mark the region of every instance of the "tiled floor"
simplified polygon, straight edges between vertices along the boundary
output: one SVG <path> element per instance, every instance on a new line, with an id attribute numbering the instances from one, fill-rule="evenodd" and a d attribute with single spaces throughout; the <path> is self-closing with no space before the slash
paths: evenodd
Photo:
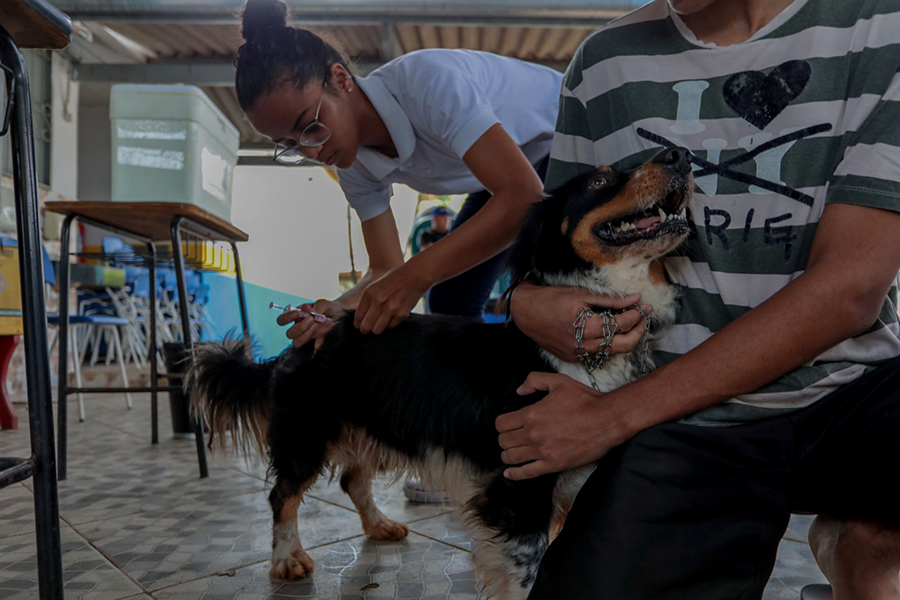
<path id="1" fill-rule="evenodd" d="M 375 498 L 387 516 L 410 523 L 411 536 L 401 543 L 375 543 L 364 537 L 349 500 L 335 483 L 321 483 L 308 494 L 300 515 L 303 543 L 317 564 L 313 579 L 289 584 L 268 579 L 271 518 L 266 498 L 265 469 L 260 463 L 227 456 L 211 456 L 209 479 L 198 479 L 194 441 L 171 438 L 167 402 L 161 402 L 161 443 L 153 447 L 149 441 L 149 397 L 135 396 L 135 410 L 127 411 L 118 397 L 100 396 L 86 398 L 87 422 L 78 423 L 70 409 L 69 479 L 59 485 L 66 599 L 107 600 L 122 598 L 169 600 L 257 600 L 282 598 L 363 599 L 436 599 L 473 600 L 479 598 L 469 556 L 471 542 L 460 529 L 456 514 L 443 507 L 409 504 L 396 484 L 379 483 Z M 38 598 L 31 481 L 0 490 L 0 600 Z M 778 562 L 764 600 L 798 600 L 801 586 L 823 581 L 805 541 L 809 518 L 795 518 L 780 548 Z M 29 446 L 27 431 L 0 431 L 0 455 L 27 455 Z M 20 407 L 20 424 L 27 427 L 25 411 Z"/>

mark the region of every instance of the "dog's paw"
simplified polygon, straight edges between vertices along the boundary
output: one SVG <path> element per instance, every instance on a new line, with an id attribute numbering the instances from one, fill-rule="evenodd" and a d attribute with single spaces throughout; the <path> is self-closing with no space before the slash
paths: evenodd
<path id="1" fill-rule="evenodd" d="M 314 562 L 301 548 L 293 551 L 289 557 L 280 559 L 273 558 L 270 572 L 270 576 L 277 579 L 290 580 L 297 580 L 305 578 L 313 573 L 314 569 Z"/>
<path id="2" fill-rule="evenodd" d="M 405 524 L 388 519 L 383 519 L 363 528 L 368 537 L 381 541 L 399 541 L 404 539 L 408 536 L 409 530 Z"/>

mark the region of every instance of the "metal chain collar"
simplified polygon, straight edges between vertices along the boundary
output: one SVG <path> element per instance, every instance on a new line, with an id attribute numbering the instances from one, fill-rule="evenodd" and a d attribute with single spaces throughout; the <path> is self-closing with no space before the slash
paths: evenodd
<path id="1" fill-rule="evenodd" d="M 594 389 L 600 392 L 598 384 L 593 374 L 593 370 L 601 368 L 609 358 L 611 346 L 618 329 L 614 313 L 608 310 L 598 313 L 594 313 L 591 309 L 580 307 L 573 324 L 574 334 L 576 342 L 575 353 L 586 372 Z M 602 335 L 603 339 L 596 354 L 592 356 L 583 346 L 584 329 L 588 320 L 597 314 L 603 319 Z M 635 309 L 644 319 L 644 332 L 639 348 L 639 365 L 642 376 L 647 373 L 646 359 L 649 352 L 649 331 L 650 323 L 644 310 L 639 305 L 634 305 L 625 310 Z"/>

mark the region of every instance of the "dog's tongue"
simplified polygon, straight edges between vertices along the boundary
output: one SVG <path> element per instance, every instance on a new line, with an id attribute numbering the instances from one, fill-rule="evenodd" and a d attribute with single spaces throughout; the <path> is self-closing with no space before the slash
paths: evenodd
<path id="1" fill-rule="evenodd" d="M 647 229 L 660 222 L 660 217 L 656 216 L 651 216 L 639 220 L 635 222 L 635 226 L 639 229 Z"/>

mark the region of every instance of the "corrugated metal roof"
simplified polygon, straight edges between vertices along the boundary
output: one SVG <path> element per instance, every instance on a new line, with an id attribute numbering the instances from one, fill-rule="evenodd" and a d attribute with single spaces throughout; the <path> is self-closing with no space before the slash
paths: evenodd
<path id="1" fill-rule="evenodd" d="M 584 38 L 592 32 L 594 28 L 563 28 L 444 26 L 399 24 L 391 25 L 401 54 L 424 48 L 463 48 L 487 51 L 562 67 L 568 62 Z M 238 25 L 225 25 L 184 23 L 107 22 L 103 25 L 145 47 L 156 55 L 154 62 L 233 60 L 242 41 Z M 309 29 L 331 42 L 354 61 L 368 65 L 380 63 L 381 58 L 382 27 L 365 25 L 343 27 L 314 26 Z M 241 132 L 243 147 L 267 145 L 267 140 L 256 133 L 244 118 L 232 87 L 207 87 L 203 88 Z"/>
<path id="2" fill-rule="evenodd" d="M 390 25 L 399 43 L 400 52 L 405 53 L 424 48 L 463 48 L 487 51 L 538 62 L 568 62 L 582 40 L 593 31 L 593 27 L 544 28 L 507 26 L 443 26 L 398 24 Z M 157 55 L 157 60 L 190 59 L 233 59 L 242 42 L 239 27 L 234 25 L 104 22 L 104 26 L 142 45 Z M 342 26 L 312 26 L 307 28 L 326 39 L 354 60 L 370 62 L 381 59 L 382 28 L 374 25 Z"/>
<path id="3" fill-rule="evenodd" d="M 603 22 L 644 4 L 648 0 L 562 0 L 552 3 L 542 0 L 311 0 L 287 0 L 291 7 L 293 24 L 305 27 L 329 41 L 345 54 L 364 72 L 395 56 L 423 48 L 461 48 L 481 50 L 564 68 L 582 41 Z M 54 4 L 86 22 L 94 30 L 101 27 L 134 42 L 148 51 L 123 62 L 139 62 L 200 65 L 211 63 L 220 65 L 218 73 L 226 75 L 242 41 L 236 12 L 244 0 L 56 0 Z M 244 147 L 266 145 L 267 141 L 253 131 L 240 110 L 232 87 L 205 87 L 207 93 L 240 130 Z"/>
<path id="4" fill-rule="evenodd" d="M 549 19 L 584 16 L 589 18 L 603 12 L 620 12 L 630 10 L 645 4 L 648 0 L 557 0 L 551 4 L 542 0 L 286 0 L 296 19 L 347 20 L 373 18 L 381 21 L 387 18 L 407 18 L 422 22 L 431 18 L 443 19 L 452 18 L 522 19 L 541 15 Z M 74 19 L 101 19 L 104 14 L 129 19 L 137 17 L 159 19 L 232 19 L 245 0 L 51 0 L 54 5 L 66 12 Z"/>

